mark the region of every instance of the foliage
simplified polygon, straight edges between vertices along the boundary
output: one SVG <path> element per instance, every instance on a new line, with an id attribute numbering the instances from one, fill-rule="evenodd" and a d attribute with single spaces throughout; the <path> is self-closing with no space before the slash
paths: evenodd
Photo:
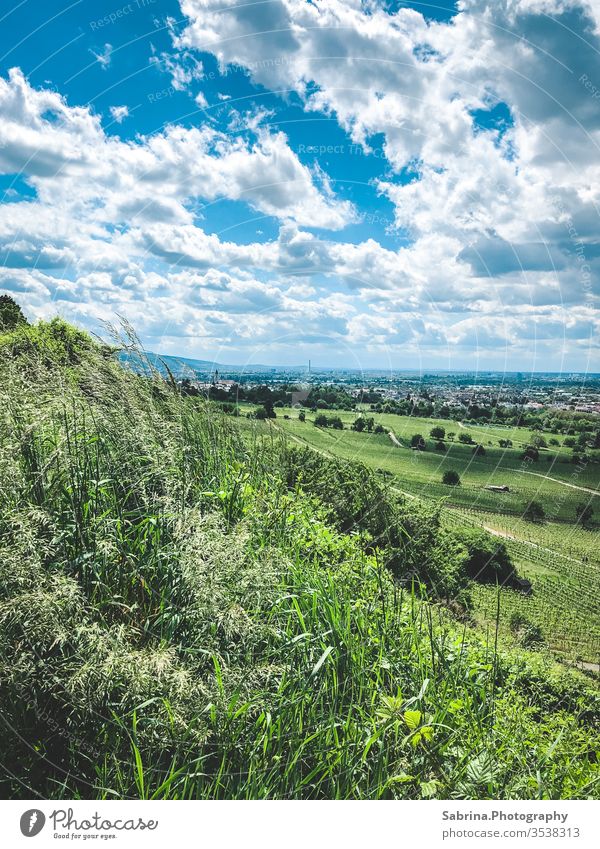
<path id="1" fill-rule="evenodd" d="M 587 526 L 590 522 L 593 516 L 594 512 L 593 507 L 588 503 L 583 503 L 576 505 L 575 512 L 577 521 L 583 526 Z"/>
<path id="2" fill-rule="evenodd" d="M 482 582 L 489 582 L 501 584 L 511 584 L 515 577 L 515 570 L 505 544 L 500 540 L 483 531 L 474 529 L 464 529 L 455 532 L 457 537 L 467 550 L 468 556 L 465 565 L 468 575 L 475 580 Z"/>
<path id="3" fill-rule="evenodd" d="M 0 296 L 0 333 L 6 333 L 14 331 L 19 326 L 27 323 L 24 315 L 20 307 L 11 296 L 4 294 Z"/>
<path id="4" fill-rule="evenodd" d="M 410 441 L 411 447 L 420 450 L 426 450 L 426 442 L 421 434 L 413 434 Z"/>
<path id="5" fill-rule="evenodd" d="M 523 513 L 524 517 L 534 522 L 543 522 L 546 516 L 544 508 L 540 502 L 532 499 L 526 506 Z"/>
<path id="6" fill-rule="evenodd" d="M 446 485 L 456 486 L 460 484 L 460 476 L 457 471 L 453 470 L 446 470 L 443 474 L 442 478 L 442 482 Z"/>
<path id="7" fill-rule="evenodd" d="M 598 794 L 598 693 L 576 673 L 558 673 L 545 652 L 501 651 L 465 623 L 459 626 L 444 607 L 420 600 L 422 580 L 455 600 L 464 584 L 465 544 L 441 525 L 439 508 L 414 503 L 383 486 L 369 469 L 278 443 L 275 429 L 253 419 L 236 420 L 201 398 L 186 395 L 142 358 L 144 372 L 125 371 L 106 348 L 62 322 L 18 328 L 0 343 L 0 706 L 4 722 L 2 791 L 6 797 L 182 799 L 369 798 L 591 798 Z"/>

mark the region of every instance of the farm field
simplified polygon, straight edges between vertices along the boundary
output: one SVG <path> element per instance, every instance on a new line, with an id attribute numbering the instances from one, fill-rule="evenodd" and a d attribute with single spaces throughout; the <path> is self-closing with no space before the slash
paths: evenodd
<path id="1" fill-rule="evenodd" d="M 426 500 L 445 500 L 444 522 L 449 526 L 483 528 L 504 542 L 520 575 L 532 583 L 531 596 L 501 588 L 499 600 L 496 587 L 475 585 L 472 591 L 474 618 L 483 628 L 494 627 L 500 601 L 500 633 L 509 642 L 519 638 L 514 626 L 519 616 L 538 629 L 545 644 L 569 662 L 583 663 L 589 671 L 597 671 L 600 660 L 600 550 L 598 529 L 584 529 L 574 522 L 576 505 L 590 502 L 598 515 L 600 504 L 598 496 L 584 490 L 597 490 L 597 466 L 593 463 L 573 477 L 574 465 L 563 461 L 567 451 L 552 452 L 553 462 L 522 463 L 520 450 L 486 446 L 484 457 L 473 457 L 472 446 L 449 442 L 447 454 L 433 450 L 433 440 L 428 440 L 428 450 L 421 452 L 394 445 L 388 435 L 315 427 L 310 414 L 300 423 L 295 410 L 279 410 L 275 423 L 255 423 L 264 432 L 278 433 L 328 455 L 357 461 L 386 474 L 391 486 L 408 495 Z M 395 434 L 408 445 L 413 432 L 426 436 L 436 421 L 384 415 L 374 418 L 388 428 L 393 420 Z M 548 519 L 540 524 L 522 518 L 523 508 L 532 499 L 542 503 Z M 445 469 L 456 469 L 461 476 L 461 485 L 453 488 L 440 482 Z M 529 430 L 512 428 L 512 442 L 526 444 Z M 487 485 L 508 485 L 511 492 L 497 493 L 484 490 Z M 346 427 L 354 420 L 354 414 L 340 413 Z"/>
<path id="2" fill-rule="evenodd" d="M 576 505 L 591 500 L 592 506 L 597 502 L 596 514 L 600 509 L 598 494 L 598 467 L 593 463 L 584 468 L 565 461 L 571 458 L 566 449 L 541 453 L 538 462 L 523 462 L 521 449 L 485 445 L 485 456 L 473 456 L 473 446 L 455 442 L 447 442 L 447 452 L 437 451 L 428 435 L 436 420 L 411 418 L 389 415 L 374 416 L 375 420 L 394 432 L 401 445 L 394 445 L 387 434 L 359 433 L 346 429 L 340 431 L 315 427 L 309 413 L 304 423 L 299 421 L 295 410 L 279 409 L 276 427 L 318 449 L 347 459 L 360 461 L 374 469 L 394 475 L 401 489 L 411 494 L 426 498 L 443 499 L 450 505 L 520 517 L 531 500 L 541 501 L 548 517 L 556 521 L 573 522 Z M 413 451 L 408 446 L 413 433 L 421 433 L 427 440 L 427 451 Z M 457 470 L 462 485 L 453 487 L 442 484 L 442 474 L 449 469 Z M 341 412 L 340 417 L 348 429 L 354 418 L 354 414 Z M 489 492 L 485 486 L 509 486 L 510 492 Z M 526 443 L 529 432 L 525 429 L 520 429 L 520 441 Z"/>

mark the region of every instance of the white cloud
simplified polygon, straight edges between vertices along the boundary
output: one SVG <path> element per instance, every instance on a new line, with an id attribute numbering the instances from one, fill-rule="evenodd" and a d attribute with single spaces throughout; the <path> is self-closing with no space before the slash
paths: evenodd
<path id="1" fill-rule="evenodd" d="M 117 223 L 131 221 L 132 217 L 185 223 L 192 221 L 188 206 L 191 199 L 213 200 L 220 198 L 243 200 L 261 213 L 311 226 L 340 228 L 353 219 L 354 211 L 348 202 L 336 200 L 327 189 L 318 189 L 311 173 L 290 148 L 284 134 L 257 128 L 254 143 L 223 133 L 205 125 L 188 129 L 173 124 L 162 132 L 133 143 L 106 136 L 97 117 L 84 107 L 69 107 L 57 93 L 31 88 L 19 70 L 10 71 L 8 82 L 0 78 L 0 109 L 5 119 L 0 127 L 0 167 L 5 173 L 22 172 L 34 185 L 41 200 L 52 204 L 91 209 L 96 220 Z"/>
<path id="2" fill-rule="evenodd" d="M 120 106 L 110 106 L 110 113 L 113 119 L 117 123 L 122 123 L 124 119 L 129 116 L 129 109 L 125 104 Z"/>
<path id="3" fill-rule="evenodd" d="M 105 44 L 101 52 L 98 52 L 92 49 L 90 51 L 100 65 L 105 71 L 110 65 L 112 56 L 113 48 L 110 43 L 105 43 Z"/>
<path id="4" fill-rule="evenodd" d="M 600 241 L 597 236 L 600 199 L 600 111 L 591 87 L 600 87 L 599 7 L 597 0 L 463 0 L 451 22 L 430 22 L 413 9 L 401 8 L 391 15 L 380 3 L 351 0 L 282 0 L 246 5 L 229 0 L 181 0 L 188 23 L 171 53 L 154 54 L 151 61 L 169 74 L 175 90 L 189 92 L 205 73 L 197 49 L 212 51 L 224 70 L 230 62 L 245 67 L 253 81 L 272 89 L 295 90 L 309 115 L 317 111 L 335 119 L 365 151 L 378 146 L 387 170 L 375 186 L 394 206 L 396 225 L 411 235 L 411 243 L 397 249 L 385 248 L 374 239 L 346 242 L 316 236 L 306 228 L 341 229 L 360 218 L 351 204 L 336 197 L 325 169 L 303 165 L 283 133 L 267 128 L 264 110 L 238 117 L 225 134 L 206 122 L 190 128 L 174 124 L 157 133 L 128 142 L 104 133 L 99 118 L 88 108 L 69 106 L 55 91 L 34 90 L 17 70 L 0 83 L 0 172 L 23 174 L 37 198 L 0 207 L 0 248 L 6 285 L 18 289 L 30 309 L 40 315 L 52 298 L 71 316 L 89 324 L 110 311 L 128 314 L 148 337 L 169 340 L 176 351 L 176 339 L 231 340 L 242 350 L 257 340 L 278 350 L 299 341 L 340 350 L 351 341 L 372 351 L 418 354 L 444 346 L 492 358 L 495 352 L 556 358 L 553 337 L 578 356 L 598 329 L 591 312 L 600 276 Z M 247 203 L 256 216 L 273 216 L 281 222 L 278 237 L 266 242 L 238 244 L 202 230 L 202 207 L 222 199 Z M 475 117 L 500 105 L 511 118 L 502 129 Z M 113 120 L 124 120 L 126 107 L 112 107 Z M 194 98 L 201 109 L 208 105 L 204 93 Z M 350 180 L 357 160 L 346 161 Z"/>

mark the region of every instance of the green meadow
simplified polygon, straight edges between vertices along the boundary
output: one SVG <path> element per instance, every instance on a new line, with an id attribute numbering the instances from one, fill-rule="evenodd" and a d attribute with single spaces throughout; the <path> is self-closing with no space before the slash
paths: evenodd
<path id="1" fill-rule="evenodd" d="M 407 492 L 424 498 L 443 499 L 450 505 L 520 516 L 529 502 L 535 500 L 542 503 L 548 517 L 555 521 L 573 522 L 576 506 L 591 499 L 594 505 L 598 499 L 598 465 L 590 463 L 583 469 L 571 462 L 572 452 L 564 447 L 540 450 L 538 461 L 522 461 L 523 448 L 529 444 L 533 434 L 524 428 L 509 428 L 510 436 L 501 428 L 460 427 L 458 423 L 431 419 L 422 419 L 382 414 L 373 416 L 374 420 L 395 435 L 400 445 L 395 445 L 387 434 L 358 433 L 349 429 L 356 416 L 352 413 L 334 411 L 346 425 L 344 431 L 314 427 L 314 414 L 308 413 L 305 422 L 298 421 L 298 410 L 279 409 L 275 425 L 295 439 L 299 439 L 315 448 L 347 459 L 360 461 L 372 468 L 393 475 L 398 486 Z M 435 450 L 436 440 L 429 438 L 430 429 L 440 425 L 457 434 L 453 442 L 446 440 L 446 451 Z M 474 456 L 473 445 L 466 445 L 456 441 L 460 432 L 467 432 L 484 446 L 485 456 Z M 451 468 L 460 474 L 460 486 L 449 486 L 442 483 L 443 472 Z M 409 448 L 412 434 L 421 434 L 426 440 L 426 451 L 416 451 Z M 508 486 L 511 492 L 501 493 L 487 491 L 486 486 Z M 498 440 L 512 439 L 513 448 L 500 448 Z M 552 434 L 539 433 L 549 440 Z M 600 500 L 596 512 L 600 514 Z"/>

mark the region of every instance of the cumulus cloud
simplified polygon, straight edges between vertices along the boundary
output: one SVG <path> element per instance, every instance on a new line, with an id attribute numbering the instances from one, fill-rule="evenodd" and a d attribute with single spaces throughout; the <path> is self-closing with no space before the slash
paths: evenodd
<path id="1" fill-rule="evenodd" d="M 61 303 L 70 315 L 90 324 L 109 308 L 135 317 L 142 333 L 171 339 L 252 340 L 297 340 L 340 347 L 352 340 L 370 350 L 418 351 L 449 346 L 465 351 L 552 354 L 552 337 L 560 335 L 565 351 L 582 351 L 598 329 L 592 314 L 600 279 L 600 241 L 597 236 L 600 180 L 600 9 L 594 0 L 460 0 L 456 16 L 445 22 L 429 20 L 413 9 L 368 0 L 282 0 L 248 5 L 229 0 L 180 0 L 185 23 L 170 52 L 153 53 L 150 61 L 169 75 L 172 88 L 190 93 L 205 74 L 199 50 L 214 54 L 224 74 L 231 65 L 245 69 L 251 81 L 272 91 L 292 91 L 307 115 L 332 118 L 368 156 L 375 146 L 384 167 L 374 187 L 384 203 L 392 202 L 395 226 L 408 242 L 392 250 L 371 237 L 344 241 L 344 228 L 361 220 L 355 206 L 337 196 L 323 164 L 306 165 L 291 148 L 284 133 L 268 128 L 263 111 L 238 116 L 226 133 L 200 118 L 196 126 L 166 125 L 161 131 L 127 141 L 105 133 L 98 117 L 90 108 L 70 106 L 56 91 L 33 88 L 18 69 L 0 81 L 0 173 L 22 175 L 36 196 L 0 208 L 0 247 L 5 285 L 21 292 L 31 310 L 39 315 L 48 299 Z M 210 205 L 221 200 L 237 202 L 280 223 L 276 238 L 239 244 L 209 232 Z M 129 116 L 125 106 L 110 108 L 117 123 Z M 337 238 L 316 234 L 315 228 L 342 232 Z M 194 94 L 200 111 L 207 106 L 205 94 Z M 348 178 L 353 179 L 354 160 L 347 158 Z"/>

